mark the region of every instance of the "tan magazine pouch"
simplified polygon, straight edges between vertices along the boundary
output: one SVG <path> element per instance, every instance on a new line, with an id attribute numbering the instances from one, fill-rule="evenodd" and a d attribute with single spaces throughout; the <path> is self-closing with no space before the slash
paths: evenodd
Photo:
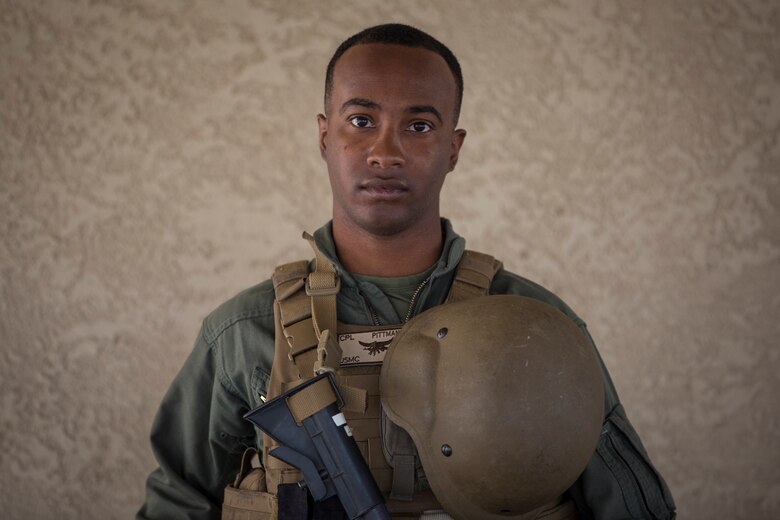
<path id="1" fill-rule="evenodd" d="M 266 491 L 265 474 L 263 468 L 252 468 L 252 459 L 258 455 L 258 451 L 254 448 L 247 448 L 242 457 L 241 468 L 234 482 L 225 488 L 224 499 L 221 520 L 277 520 L 277 497 Z"/>

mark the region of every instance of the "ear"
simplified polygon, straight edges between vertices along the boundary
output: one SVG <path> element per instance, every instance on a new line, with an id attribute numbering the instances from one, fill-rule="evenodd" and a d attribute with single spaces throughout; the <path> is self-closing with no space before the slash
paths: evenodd
<path id="1" fill-rule="evenodd" d="M 449 171 L 453 171 L 457 163 L 459 157 L 459 153 L 465 139 L 466 135 L 466 131 L 462 129 L 457 129 L 453 131 L 451 142 L 451 154 L 449 160 Z"/>
<path id="2" fill-rule="evenodd" d="M 328 120 L 325 115 L 321 113 L 317 115 L 317 120 L 319 132 L 319 146 L 322 158 L 325 158 L 326 146 L 326 139 L 328 128 Z"/>

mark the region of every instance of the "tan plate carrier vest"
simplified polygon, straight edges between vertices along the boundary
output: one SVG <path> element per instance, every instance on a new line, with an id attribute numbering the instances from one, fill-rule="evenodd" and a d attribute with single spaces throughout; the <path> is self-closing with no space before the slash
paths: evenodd
<path id="1" fill-rule="evenodd" d="M 388 509 L 395 518 L 418 518 L 425 511 L 442 509 L 431 491 L 414 489 L 416 459 L 411 439 L 394 443 L 396 454 L 388 454 L 395 467 L 390 467 L 384 452 L 379 387 L 380 365 L 340 367 L 341 351 L 333 331 L 341 333 L 387 330 L 394 326 L 376 327 L 354 326 L 337 323 L 336 300 L 340 284 L 335 268 L 317 248 L 312 237 L 304 232 L 315 253 L 314 270 L 309 269 L 310 261 L 304 260 L 280 265 L 275 269 L 272 279 L 275 292 L 275 354 L 266 399 L 271 399 L 325 370 L 334 372 L 345 406 L 343 410 L 354 437 L 380 489 L 386 497 Z M 303 479 L 299 471 L 267 453 L 279 444 L 264 433 L 262 458 L 264 469 L 251 467 L 250 460 L 257 452 L 251 448 L 245 452 L 239 473 L 234 483 L 225 488 L 222 520 L 269 520 L 277 518 L 277 487 L 282 484 L 298 482 Z M 488 294 L 492 280 L 502 264 L 489 255 L 466 250 L 459 264 L 445 304 Z"/>

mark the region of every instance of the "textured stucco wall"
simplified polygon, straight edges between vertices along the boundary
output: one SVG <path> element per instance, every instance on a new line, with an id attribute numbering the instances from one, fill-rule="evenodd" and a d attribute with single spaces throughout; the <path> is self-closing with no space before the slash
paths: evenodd
<path id="1" fill-rule="evenodd" d="M 329 187 L 315 141 L 325 63 L 340 39 L 367 25 L 400 20 L 420 26 L 446 41 L 462 60 L 467 88 L 461 124 L 469 131 L 459 166 L 444 191 L 444 210 L 473 248 L 492 252 L 513 269 L 560 294 L 589 324 L 634 423 L 674 493 L 683 518 L 777 518 L 780 514 L 780 421 L 775 398 L 780 390 L 780 14 L 778 2 L 499 2 L 453 1 L 227 2 L 0 1 L 0 509 L 3 519 L 129 518 L 141 501 L 145 476 L 154 466 L 146 438 L 156 405 L 189 350 L 202 316 L 230 295 L 267 277 L 276 263 L 309 255 L 298 233 L 318 227 L 329 216 Z"/>

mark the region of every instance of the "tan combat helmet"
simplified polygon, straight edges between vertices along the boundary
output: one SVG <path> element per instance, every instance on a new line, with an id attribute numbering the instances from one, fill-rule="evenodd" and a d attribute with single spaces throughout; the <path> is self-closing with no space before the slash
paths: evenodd
<path id="1" fill-rule="evenodd" d="M 432 490 L 446 511 L 457 519 L 533 519 L 539 510 L 562 494 L 580 476 L 596 446 L 602 423 L 604 397 L 600 369 L 595 354 L 581 330 L 559 310 L 541 301 L 519 296 L 503 295 L 481 297 L 436 307 L 412 319 L 395 338 L 385 358 L 380 379 L 381 402 L 389 418 L 408 432 L 416 447 Z"/>

